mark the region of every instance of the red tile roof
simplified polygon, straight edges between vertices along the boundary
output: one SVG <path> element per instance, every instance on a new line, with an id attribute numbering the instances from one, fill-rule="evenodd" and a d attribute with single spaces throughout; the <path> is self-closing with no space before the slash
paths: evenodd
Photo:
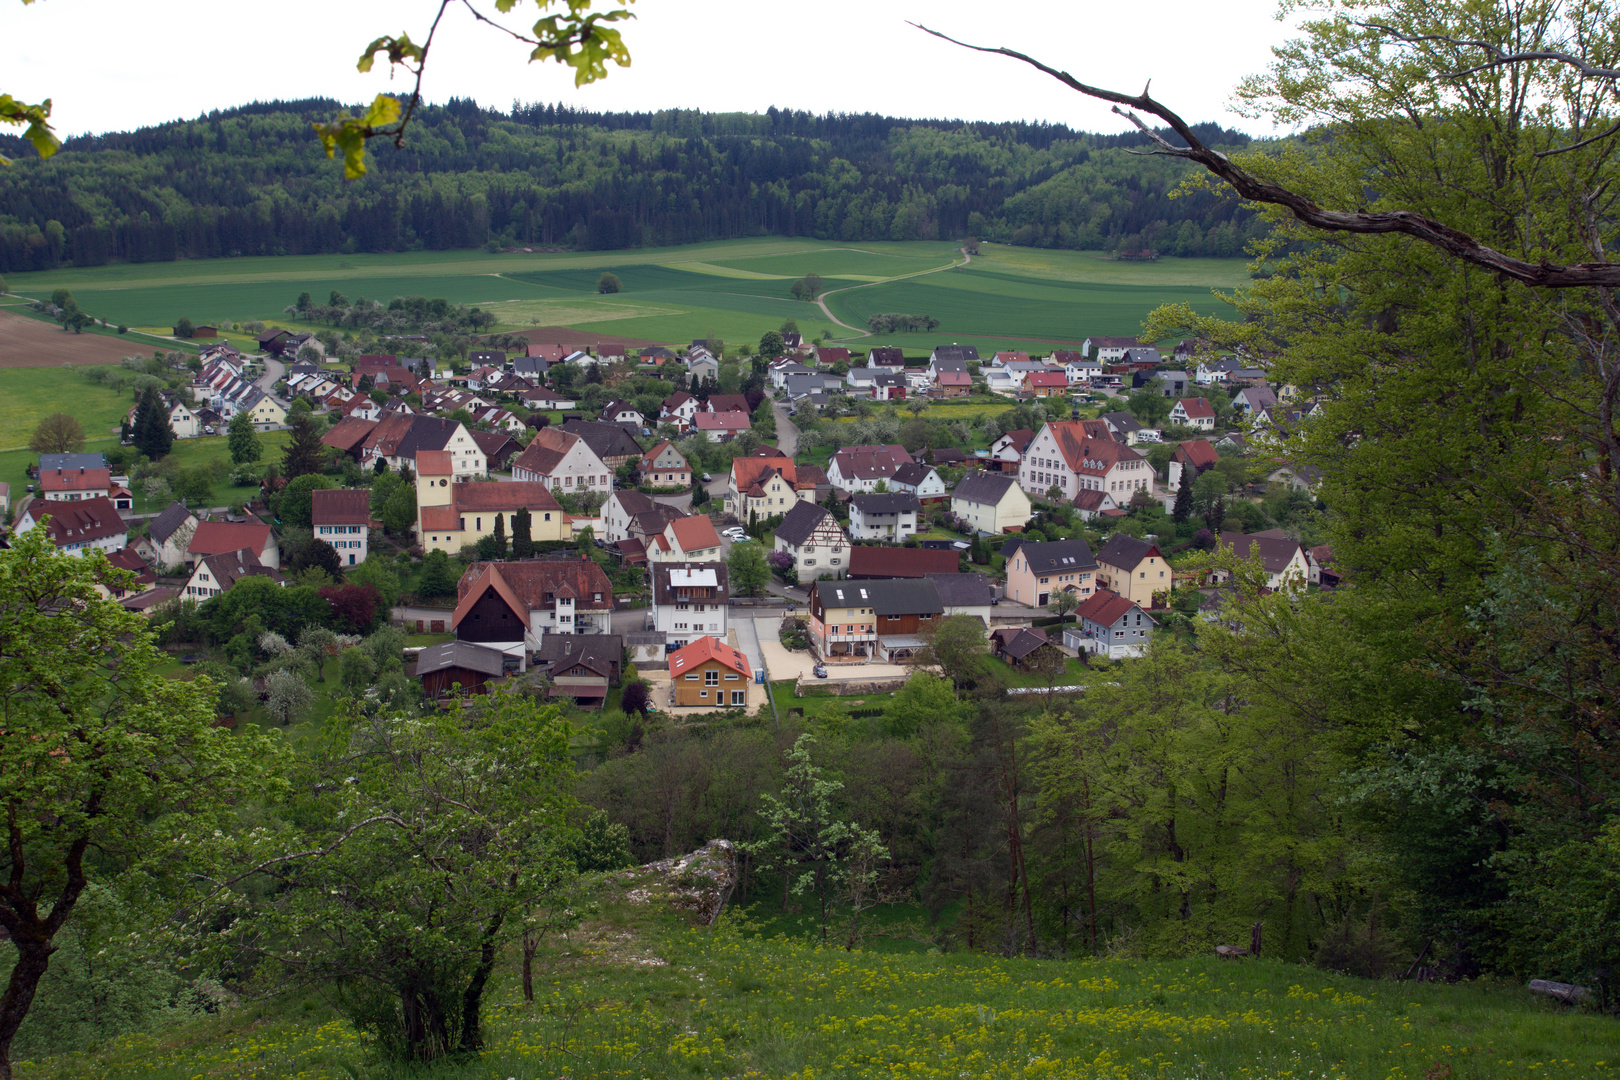
<path id="1" fill-rule="evenodd" d="M 706 548 L 717 548 L 721 546 L 719 537 L 709 518 L 704 515 L 694 515 L 678 519 L 668 526 L 683 551 L 688 553 Z"/>
<path id="2" fill-rule="evenodd" d="M 203 556 L 234 552 L 245 548 L 250 550 L 257 556 L 263 553 L 271 538 L 271 526 L 261 523 L 236 523 L 220 521 L 202 521 L 196 527 L 187 549 L 188 555 Z"/>
<path id="3" fill-rule="evenodd" d="M 72 491 L 103 491 L 110 488 L 110 469 L 75 469 L 65 470 L 53 469 L 42 471 L 40 479 L 40 488 L 42 492 Z"/>
<path id="4" fill-rule="evenodd" d="M 1201 397 L 1199 398 L 1180 399 L 1179 403 L 1183 410 L 1189 418 L 1200 419 L 1207 418 L 1214 419 L 1215 411 L 1207 399 Z"/>
<path id="5" fill-rule="evenodd" d="M 694 421 L 696 428 L 701 431 L 729 431 L 736 432 L 750 429 L 752 421 L 748 413 L 736 410 L 723 413 L 712 413 L 702 412 L 697 414 Z"/>
<path id="6" fill-rule="evenodd" d="M 523 508 L 531 510 L 562 512 L 562 508 L 546 483 L 538 481 L 497 481 L 453 484 L 451 505 L 460 513 L 477 512 L 508 512 Z"/>
<path id="7" fill-rule="evenodd" d="M 464 597 L 488 567 L 495 566 L 513 594 L 528 608 L 551 607 L 557 594 L 577 597 L 576 608 L 588 610 L 606 610 L 612 607 L 612 587 L 607 575 L 593 559 L 545 559 L 493 564 L 475 561 L 458 582 L 458 593 Z M 598 593 L 604 598 L 600 602 L 591 598 Z"/>
<path id="8" fill-rule="evenodd" d="M 1139 605 L 1113 591 L 1106 589 L 1098 589 L 1081 603 L 1075 612 L 1077 616 L 1105 626 L 1112 626 L 1120 618 Z"/>
<path id="9" fill-rule="evenodd" d="M 1196 439 L 1181 443 L 1172 458 L 1192 465 L 1200 471 L 1214 465 L 1219 460 L 1219 456 L 1213 445 L 1206 440 Z"/>
<path id="10" fill-rule="evenodd" d="M 964 371 L 957 372 L 953 371 L 940 371 L 936 377 L 936 384 L 942 386 L 971 386 L 972 381 L 971 376 L 968 372 Z"/>
<path id="11" fill-rule="evenodd" d="M 710 636 L 704 635 L 669 655 L 669 670 L 673 676 L 692 670 L 711 660 L 719 661 L 723 665 L 738 672 L 746 679 L 752 679 L 751 667 L 744 654 Z"/>
<path id="12" fill-rule="evenodd" d="M 851 547 L 848 573 L 851 578 L 920 578 L 930 574 L 951 574 L 959 572 L 959 557 L 956 551 L 919 548 L 858 546 Z"/>
<path id="13" fill-rule="evenodd" d="M 1051 372 L 1039 371 L 1041 372 L 1030 372 L 1026 377 L 1026 383 L 1033 387 L 1058 388 L 1066 388 L 1068 384 L 1066 373 L 1061 371 Z"/>
<path id="14" fill-rule="evenodd" d="M 527 626 L 530 610 L 515 594 L 495 564 L 484 564 L 485 568 L 482 574 L 467 588 L 452 615 L 451 624 L 452 629 L 456 628 L 478 600 L 490 589 L 494 590 L 497 594 Z"/>
<path id="15" fill-rule="evenodd" d="M 370 521 L 370 492 L 365 489 L 318 489 L 312 492 L 311 521 L 313 525 L 368 525 Z"/>

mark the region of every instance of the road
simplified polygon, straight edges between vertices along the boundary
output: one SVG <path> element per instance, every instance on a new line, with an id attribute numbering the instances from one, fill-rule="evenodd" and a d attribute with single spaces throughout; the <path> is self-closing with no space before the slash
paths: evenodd
<path id="1" fill-rule="evenodd" d="M 286 366 L 276 357 L 266 354 L 263 358 L 265 373 L 255 381 L 255 385 L 268 394 L 274 396 L 273 387 L 284 377 Z"/>
<path id="2" fill-rule="evenodd" d="M 790 458 L 796 456 L 799 439 L 799 429 L 789 419 L 790 415 L 785 402 L 775 402 L 773 407 L 776 419 L 778 448 Z"/>
<path id="3" fill-rule="evenodd" d="M 831 312 L 826 302 L 826 297 L 835 293 L 913 278 L 969 265 L 972 257 L 965 249 L 959 249 L 962 256 L 962 262 L 954 262 L 949 265 L 895 277 L 827 291 L 817 296 L 816 301 L 827 319 L 839 326 L 853 331 L 853 337 L 871 337 L 873 332 L 855 327 L 841 321 Z"/>

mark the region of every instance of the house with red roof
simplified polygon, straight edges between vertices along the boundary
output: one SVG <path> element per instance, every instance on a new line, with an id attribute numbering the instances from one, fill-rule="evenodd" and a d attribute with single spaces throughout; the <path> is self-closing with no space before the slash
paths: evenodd
<path id="1" fill-rule="evenodd" d="M 879 482 L 887 483 L 901 467 L 912 462 L 911 454 L 900 444 L 843 447 L 835 453 L 827 470 L 828 481 L 834 486 L 850 492 L 869 492 L 874 490 Z"/>
<path id="2" fill-rule="evenodd" d="M 725 510 L 746 523 L 754 516 L 761 519 L 789 513 L 796 501 L 815 501 L 816 481 L 801 474 L 800 469 L 790 458 L 779 456 L 751 456 L 733 459 L 725 505 Z"/>
<path id="3" fill-rule="evenodd" d="M 95 549 L 110 554 L 127 546 L 127 527 L 111 500 L 103 495 L 74 501 L 26 500 L 20 507 L 14 530 L 19 535 L 41 525 L 58 549 L 67 553 L 82 556 Z"/>
<path id="4" fill-rule="evenodd" d="M 1191 469 L 1191 478 L 1196 481 L 1197 476 L 1214 467 L 1219 460 L 1219 454 L 1207 440 L 1195 439 L 1180 443 L 1173 453 L 1167 469 L 1167 486 L 1172 492 L 1179 491 L 1184 470 Z"/>
<path id="5" fill-rule="evenodd" d="M 525 560 L 520 562 L 473 562 L 458 583 L 458 602 L 450 623 L 459 640 L 483 643 L 502 649 L 535 651 L 547 633 L 606 634 L 613 603 L 612 584 L 600 566 L 590 558 Z"/>
<path id="6" fill-rule="evenodd" d="M 746 707 L 752 676 L 751 666 L 743 653 L 712 636 L 703 635 L 669 655 L 669 665 L 673 684 L 673 705 L 677 707 Z"/>
<path id="7" fill-rule="evenodd" d="M 725 442 L 752 428 L 752 419 L 746 411 L 733 410 L 725 413 L 699 412 L 694 416 L 693 427 L 710 442 Z"/>
<path id="8" fill-rule="evenodd" d="M 312 492 L 311 522 L 315 538 L 325 541 L 336 549 L 343 564 L 352 566 L 365 561 L 368 554 L 369 529 L 374 525 L 370 512 L 370 492 L 365 489 L 318 489 Z"/>
<path id="9" fill-rule="evenodd" d="M 197 562 L 207 556 L 232 553 L 247 548 L 264 567 L 280 569 L 279 545 L 271 526 L 255 518 L 251 521 L 235 522 L 212 520 L 199 522 L 192 534 L 186 550 L 186 562 L 188 569 L 194 568 Z"/>
<path id="10" fill-rule="evenodd" d="M 721 541 L 708 516 L 699 514 L 678 518 L 667 523 L 663 531 L 650 539 L 646 546 L 647 560 L 654 562 L 718 561 L 721 557 Z"/>
<path id="11" fill-rule="evenodd" d="M 1200 397 L 1179 399 L 1172 408 L 1168 420 L 1172 424 L 1210 430 L 1214 428 L 1216 415 L 1210 400 Z"/>
<path id="12" fill-rule="evenodd" d="M 455 474 L 455 464 L 449 451 L 423 451 L 416 456 L 418 517 L 417 542 L 426 550 L 440 550 L 453 554 L 487 536 L 495 535 L 498 529 L 510 540 L 513 535 L 513 514 L 521 509 L 529 512 L 531 540 L 537 542 L 573 539 L 572 518 L 562 510 L 548 483 L 527 480 L 487 482 L 462 481 Z"/>
<path id="13" fill-rule="evenodd" d="M 1151 491 L 1153 475 L 1148 461 L 1140 454 L 1115 438 L 1105 422 L 1099 420 L 1048 421 L 1028 446 L 1019 463 L 1019 484 L 1028 493 L 1040 498 L 1056 487 L 1064 502 L 1070 501 L 1083 490 L 1107 491 L 1120 505 L 1127 504 L 1136 491 Z"/>
<path id="14" fill-rule="evenodd" d="M 692 472 L 688 461 L 669 440 L 663 440 L 643 454 L 638 465 L 643 483 L 655 488 L 691 488 Z"/>
<path id="15" fill-rule="evenodd" d="M 1024 377 L 1024 387 L 1035 397 L 1067 396 L 1069 384 L 1066 372 L 1060 369 L 1053 370 L 1031 371 Z"/>
<path id="16" fill-rule="evenodd" d="M 1077 625 L 1063 629 L 1063 644 L 1085 655 L 1097 655 L 1112 659 L 1138 658 L 1145 655 L 1151 643 L 1152 634 L 1158 625 L 1155 619 L 1135 602 L 1111 590 L 1101 588 L 1082 602 L 1075 612 Z"/>
<path id="17" fill-rule="evenodd" d="M 40 471 L 39 486 L 43 498 L 48 501 L 78 501 L 101 497 L 110 498 L 112 487 L 109 469 L 77 468 L 73 469 L 44 469 Z"/>

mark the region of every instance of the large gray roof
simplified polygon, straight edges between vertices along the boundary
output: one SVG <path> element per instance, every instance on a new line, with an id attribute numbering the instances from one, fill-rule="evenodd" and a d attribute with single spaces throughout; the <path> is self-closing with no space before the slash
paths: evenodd
<path id="1" fill-rule="evenodd" d="M 957 484 L 952 493 L 953 497 L 981 504 L 997 505 L 1011 487 L 1016 486 L 1016 477 L 1010 474 L 993 473 L 980 470 L 975 470 L 966 474 Z"/>
<path id="2" fill-rule="evenodd" d="M 959 607 L 980 607 L 990 605 L 995 591 L 986 575 L 977 573 L 958 574 L 928 574 L 925 578 L 933 583 L 943 606 L 947 608 Z"/>
<path id="3" fill-rule="evenodd" d="M 934 580 L 928 578 L 906 579 L 834 581 L 818 580 L 815 585 L 824 607 L 870 606 L 876 615 L 897 614 L 938 614 L 944 611 Z"/>
<path id="4" fill-rule="evenodd" d="M 1028 562 L 1031 570 L 1036 573 L 1062 572 L 1092 570 L 1096 568 L 1097 563 L 1086 541 L 1082 539 L 1067 540 L 1039 543 L 1026 542 L 1017 550 Z"/>
<path id="5" fill-rule="evenodd" d="M 166 542 L 183 523 L 194 517 L 182 502 L 175 501 L 163 510 L 149 525 L 148 535 L 160 545 Z"/>
<path id="6" fill-rule="evenodd" d="M 824 507 L 812 502 L 798 500 L 775 530 L 775 535 L 796 547 L 806 542 L 825 517 L 829 517 L 830 513 Z"/>
<path id="7" fill-rule="evenodd" d="M 895 514 L 920 511 L 920 505 L 915 495 L 911 492 L 889 492 L 885 493 L 857 493 L 851 496 L 850 503 L 864 514 Z"/>

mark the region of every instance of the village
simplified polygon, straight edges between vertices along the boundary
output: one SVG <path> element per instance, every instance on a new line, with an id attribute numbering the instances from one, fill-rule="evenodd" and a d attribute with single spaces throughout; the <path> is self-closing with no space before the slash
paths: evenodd
<path id="1" fill-rule="evenodd" d="M 136 579 L 120 602 L 162 622 L 259 577 L 277 586 L 367 587 L 378 564 L 390 580 L 453 574 L 454 589 L 384 588 L 373 620 L 406 630 L 408 672 L 424 703 L 445 702 L 510 679 L 543 680 L 549 694 L 586 711 L 622 704 L 627 679 L 646 683 L 644 706 L 674 716 L 778 708 L 769 686 L 842 694 L 893 690 L 937 656 L 932 643 L 947 623 L 968 620 L 1014 681 L 1060 686 L 1090 663 L 1141 658 L 1159 635 L 1217 615 L 1226 574 L 1181 565 L 1218 549 L 1258 563 L 1267 590 L 1333 589 L 1339 582 L 1329 547 L 1313 542 L 1314 470 L 1287 463 L 1287 439 L 1312 417 L 1313 395 L 1269 382 L 1264 364 L 1185 340 L 1166 353 L 1131 338 L 1097 337 L 1044 358 L 942 343 L 926 356 L 807 343 L 789 326 L 734 363 L 709 342 L 625 349 L 591 341 L 472 351 L 463 363 L 378 353 L 329 362 L 319 336 L 270 328 L 248 354 L 196 327 L 203 345 L 184 382 L 159 394 L 161 418 L 176 441 L 305 429 L 320 449 L 299 471 L 268 464 L 238 506 L 212 507 L 181 498 L 150 514 L 134 514 L 134 481 L 99 453 L 43 453 L 13 517 L 17 534 L 43 525 L 60 550 L 101 553 Z M 290 512 L 288 485 L 308 494 Z"/>

